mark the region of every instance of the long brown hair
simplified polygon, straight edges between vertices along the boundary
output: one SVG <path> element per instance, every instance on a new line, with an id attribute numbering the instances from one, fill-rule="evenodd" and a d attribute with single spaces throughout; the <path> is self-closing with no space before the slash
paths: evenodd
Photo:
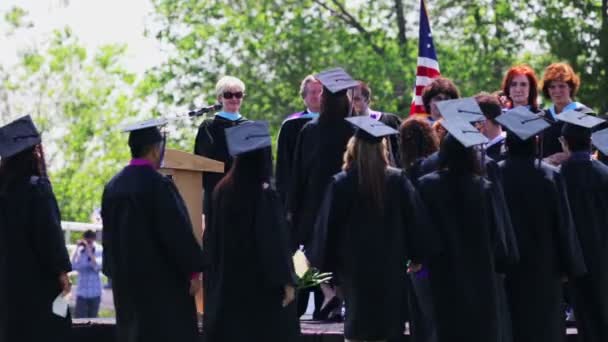
<path id="1" fill-rule="evenodd" d="M 28 179 L 32 176 L 47 177 L 46 166 L 43 149 L 41 144 L 27 149 L 11 157 L 3 158 L 0 162 L 0 193 L 5 192 L 20 179 Z"/>
<path id="2" fill-rule="evenodd" d="M 384 209 L 385 185 L 386 169 L 388 165 L 388 153 L 385 139 L 380 143 L 371 143 L 363 139 L 353 136 L 348 142 L 346 151 L 343 158 L 344 163 L 342 169 L 345 171 L 356 171 L 358 175 L 358 190 L 360 197 L 367 201 L 370 206 L 380 210 Z"/>

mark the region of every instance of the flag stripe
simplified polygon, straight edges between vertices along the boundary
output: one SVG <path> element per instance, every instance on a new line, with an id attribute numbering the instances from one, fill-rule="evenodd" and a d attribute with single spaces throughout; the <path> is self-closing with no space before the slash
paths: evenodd
<path id="1" fill-rule="evenodd" d="M 424 87 L 432 82 L 432 80 L 440 76 L 440 72 L 439 65 L 435 50 L 430 26 L 424 0 L 420 0 L 420 13 L 419 36 L 419 49 L 417 63 L 415 83 L 412 102 L 410 110 L 410 115 L 417 114 L 423 114 L 425 111 L 422 100 L 422 94 Z"/>

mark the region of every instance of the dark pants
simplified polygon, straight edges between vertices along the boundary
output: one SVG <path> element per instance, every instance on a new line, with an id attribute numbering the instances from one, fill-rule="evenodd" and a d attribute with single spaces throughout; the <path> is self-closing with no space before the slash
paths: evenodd
<path id="1" fill-rule="evenodd" d="M 74 315 L 75 318 L 94 318 L 98 317 L 99 308 L 101 299 L 101 297 L 87 298 L 77 297 Z"/>
<path id="2" fill-rule="evenodd" d="M 319 286 L 316 287 L 308 288 L 298 291 L 297 300 L 297 314 L 300 318 L 306 311 L 308 304 L 309 298 L 311 291 L 314 295 L 314 304 L 315 306 L 313 314 L 313 319 L 317 319 L 317 316 L 321 308 L 324 299 L 323 294 Z"/>

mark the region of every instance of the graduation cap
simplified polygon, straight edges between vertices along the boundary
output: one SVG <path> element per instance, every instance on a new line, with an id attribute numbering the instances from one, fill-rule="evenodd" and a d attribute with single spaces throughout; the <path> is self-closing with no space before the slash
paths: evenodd
<path id="1" fill-rule="evenodd" d="M 151 119 L 136 123 L 125 126 L 122 130 L 124 132 L 129 132 L 129 138 L 128 143 L 130 147 L 137 146 L 144 146 L 163 141 L 164 138 L 158 127 L 166 125 L 169 121 L 163 117 L 158 119 Z"/>
<path id="2" fill-rule="evenodd" d="M 0 157 L 4 158 L 8 158 L 36 145 L 41 143 L 41 138 L 39 133 L 30 116 L 26 115 L 0 128 Z"/>
<path id="3" fill-rule="evenodd" d="M 535 114 L 523 106 L 519 106 L 506 112 L 497 117 L 496 116 L 496 121 L 503 126 L 506 130 L 515 135 L 523 141 L 525 141 L 541 132 L 551 126 L 542 116 Z"/>
<path id="4" fill-rule="evenodd" d="M 353 79 L 343 68 L 338 67 L 323 71 L 315 75 L 315 77 L 320 83 L 332 93 L 334 93 L 358 86 L 359 82 Z"/>
<path id="5" fill-rule="evenodd" d="M 592 143 L 603 155 L 608 156 L 608 128 L 595 132 L 591 135 L 591 139 Z"/>
<path id="6" fill-rule="evenodd" d="M 472 123 L 478 122 L 486 120 L 485 116 L 482 111 L 477 102 L 474 98 L 463 98 L 461 99 L 445 100 L 436 103 L 438 109 L 441 114 L 446 120 L 450 120 L 456 118 Z"/>
<path id="7" fill-rule="evenodd" d="M 398 134 L 398 131 L 387 125 L 379 121 L 373 119 L 366 115 L 362 116 L 357 116 L 345 118 L 345 120 L 352 124 L 352 125 L 356 127 L 355 136 L 358 138 L 360 138 L 372 143 L 377 143 L 381 142 L 384 137 L 391 135 Z"/>
<path id="8" fill-rule="evenodd" d="M 229 153 L 232 157 L 245 153 L 271 146 L 271 138 L 269 130 L 269 125 L 267 121 L 248 121 L 236 126 L 225 129 L 226 140 Z"/>
<path id="9" fill-rule="evenodd" d="M 441 125 L 448 131 L 450 135 L 457 140 L 466 148 L 468 148 L 472 146 L 484 144 L 488 142 L 488 139 L 472 125 L 468 121 L 456 117 L 449 120 L 442 120 Z"/>
<path id="10" fill-rule="evenodd" d="M 591 114 L 595 114 L 590 110 L 583 111 L 571 110 L 562 113 L 556 116 L 557 119 L 565 123 L 562 129 L 562 135 L 576 136 L 582 138 L 589 138 L 591 135 L 591 129 L 606 121 Z"/>

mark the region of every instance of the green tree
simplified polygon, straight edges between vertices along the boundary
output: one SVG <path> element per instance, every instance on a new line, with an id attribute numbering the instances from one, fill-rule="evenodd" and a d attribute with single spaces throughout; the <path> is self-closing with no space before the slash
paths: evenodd
<path id="1" fill-rule="evenodd" d="M 118 128 L 125 119 L 136 114 L 133 104 L 133 85 L 136 77 L 122 67 L 120 60 L 126 47 L 112 45 L 102 47 L 94 53 L 89 53 L 78 41 L 69 28 L 55 32 L 48 40 L 38 42 L 37 46 L 21 51 L 18 64 L 0 69 L 11 71 L 2 73 L 0 105 L 3 123 L 26 113 L 31 114 L 42 132 L 47 154 L 47 161 L 50 165 L 50 175 L 64 220 L 70 220 L 87 222 L 92 209 L 99 206 L 103 186 L 109 179 L 128 159 L 128 150 L 125 137 Z"/>

